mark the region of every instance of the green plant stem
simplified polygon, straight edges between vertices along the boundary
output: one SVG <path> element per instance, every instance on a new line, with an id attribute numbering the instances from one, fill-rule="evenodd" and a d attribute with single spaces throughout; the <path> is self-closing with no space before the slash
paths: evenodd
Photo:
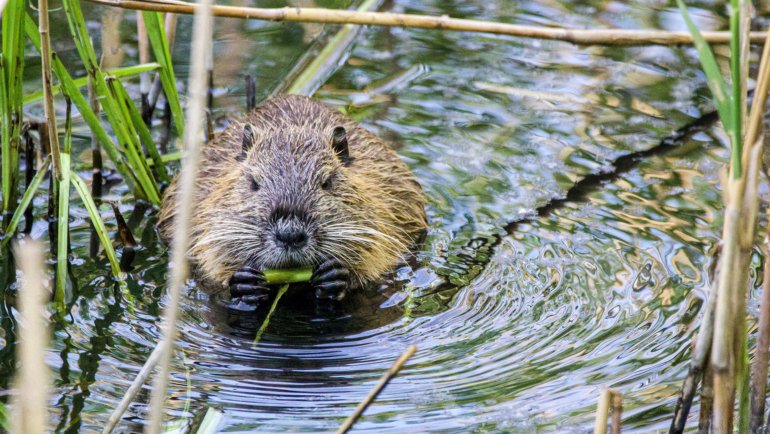
<path id="1" fill-rule="evenodd" d="M 312 276 L 312 267 L 305 267 L 301 268 L 276 270 L 267 270 L 263 271 L 266 284 L 280 284 L 297 283 L 308 282 Z"/>
<path id="2" fill-rule="evenodd" d="M 153 12 L 145 11 L 143 14 L 148 37 L 154 53 L 156 61 L 161 65 L 160 72 L 160 78 L 164 93 L 171 109 L 178 136 L 183 136 L 185 122 L 176 86 L 175 76 L 168 42 L 163 21 L 163 14 L 159 12 Z"/>
<path id="3" fill-rule="evenodd" d="M 116 252 L 112 243 L 110 237 L 103 220 L 85 182 L 74 172 L 71 178 L 73 184 L 88 212 L 92 223 L 110 264 L 111 270 L 114 278 L 119 281 L 123 281 L 124 277 L 120 267 Z"/>
<path id="4" fill-rule="evenodd" d="M 91 130 L 102 144 L 105 151 L 113 162 L 116 168 L 138 199 L 145 199 L 148 197 L 137 183 L 136 177 L 121 155 L 115 143 L 103 127 L 99 118 L 94 112 L 89 103 L 82 94 L 62 63 L 54 53 L 52 60 L 53 71 L 59 80 L 64 91 L 70 98 Z M 40 53 L 41 49 L 40 36 L 33 19 L 28 13 L 25 18 L 25 32 Z"/>
<path id="5" fill-rule="evenodd" d="M 731 143 L 731 171 L 734 179 L 740 179 L 742 171 L 741 163 L 742 151 L 742 131 L 743 117 L 742 90 L 741 45 L 740 13 L 741 9 L 739 4 L 741 0 L 731 0 L 731 8 L 729 21 L 731 34 L 730 45 L 730 65 L 732 80 L 732 129 L 728 131 Z"/>
<path id="6" fill-rule="evenodd" d="M 17 178 L 19 155 L 18 149 L 23 118 L 22 107 L 22 89 L 23 71 L 25 62 L 24 53 L 24 33 L 23 18 L 27 3 L 25 0 L 9 0 L 2 14 L 2 51 L 0 55 L 2 59 L 2 75 L 0 79 L 0 85 L 4 87 L 4 95 L 0 98 L 4 104 L 1 108 L 2 114 L 0 133 L 2 137 L 2 159 L 0 173 L 2 188 L 2 209 L 6 212 L 11 211 L 15 207 L 16 193 L 15 185 Z"/>
<path id="7" fill-rule="evenodd" d="M 153 62 L 151 63 L 141 64 L 113 69 L 105 72 L 110 75 L 119 78 L 123 78 L 138 75 L 144 72 L 153 71 L 157 70 L 161 66 L 157 63 Z M 43 92 L 39 91 L 26 95 L 23 100 L 23 104 L 29 104 L 37 101 L 43 98 Z M 80 89 L 87 86 L 89 77 L 80 77 L 72 80 L 72 85 L 77 88 Z M 53 85 L 51 89 L 53 94 L 55 94 L 63 90 L 61 85 Z M 65 90 L 64 88 L 65 93 L 70 93 Z"/>
<path id="8" fill-rule="evenodd" d="M 264 320 L 253 341 L 252 346 L 256 346 L 259 342 L 264 332 L 269 325 L 269 321 L 273 313 L 276 308 L 279 301 L 282 297 L 287 291 L 290 285 L 287 283 L 282 285 L 279 289 L 273 302 Z"/>

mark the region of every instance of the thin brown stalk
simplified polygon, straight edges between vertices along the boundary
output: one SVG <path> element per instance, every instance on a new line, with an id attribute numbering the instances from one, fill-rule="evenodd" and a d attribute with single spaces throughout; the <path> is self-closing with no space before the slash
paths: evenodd
<path id="1" fill-rule="evenodd" d="M 401 369 L 406 362 L 416 351 L 416 345 L 409 345 L 405 351 L 383 375 L 375 386 L 359 405 L 356 408 L 351 416 L 349 416 L 338 430 L 336 434 L 343 434 L 349 431 L 353 425 L 388 383 Z"/>
<path id="2" fill-rule="evenodd" d="M 57 180 L 61 180 L 61 166 L 60 149 L 57 131 L 56 119 L 53 100 L 52 86 L 51 55 L 49 27 L 48 0 L 38 0 L 39 16 L 39 31 L 41 38 L 41 55 L 42 75 L 44 102 L 44 114 L 48 131 L 48 136 L 50 143 L 50 148 L 53 158 L 53 170 L 54 176 Z"/>
<path id="3" fill-rule="evenodd" d="M 611 434 L 621 434 L 622 420 L 623 401 L 623 397 L 622 393 L 616 390 L 612 390 L 612 404 L 611 411 L 612 415 L 611 426 Z"/>
<path id="4" fill-rule="evenodd" d="M 170 365 L 177 329 L 178 306 L 183 286 L 188 275 L 188 266 L 186 254 L 188 248 L 193 199 L 200 154 L 201 140 L 204 130 L 207 80 L 206 73 L 207 60 L 211 54 L 213 31 L 213 21 L 211 13 L 212 0 L 201 0 L 196 11 L 193 28 L 194 38 L 192 43 L 190 67 L 189 105 L 186 115 L 186 125 L 184 136 L 184 142 L 186 154 L 183 162 L 178 196 L 176 202 L 178 208 L 175 218 L 175 226 L 174 237 L 171 248 L 169 299 L 164 313 L 163 326 L 163 338 L 160 343 L 161 349 L 158 365 L 158 372 L 153 382 L 153 389 L 150 404 L 150 421 L 146 431 L 151 434 L 160 434 L 162 425 Z"/>
<path id="5" fill-rule="evenodd" d="M 697 385 L 701 380 L 710 356 L 713 336 L 713 332 L 716 304 L 716 299 L 717 287 L 716 283 L 712 283 L 709 287 L 706 302 L 706 308 L 699 329 L 693 353 L 691 365 L 682 387 L 669 432 L 671 434 L 678 434 L 683 432 L 696 392 Z"/>
<path id="6" fill-rule="evenodd" d="M 435 16 L 379 12 L 361 12 L 335 9 L 286 7 L 282 8 L 258 8 L 215 5 L 212 10 L 215 16 L 279 21 L 369 25 L 435 29 L 499 34 L 540 39 L 564 41 L 579 45 L 633 46 L 638 45 L 681 45 L 692 44 L 692 38 L 688 31 L 674 32 L 659 30 L 587 29 L 568 29 L 548 27 L 518 25 L 477 20 L 452 18 L 447 16 Z M 130 9 L 159 11 L 181 14 L 192 14 L 198 6 L 194 4 L 175 0 L 87 0 L 94 3 Z M 701 32 L 708 43 L 727 44 L 730 38 L 729 32 Z M 761 43 L 764 39 L 763 32 L 751 32 L 750 37 L 752 43 Z"/>
<path id="7" fill-rule="evenodd" d="M 15 415 L 12 419 L 12 433 L 32 434 L 43 433 L 47 424 L 48 398 L 50 383 L 49 369 L 45 361 L 45 353 L 48 346 L 48 328 L 45 310 L 45 304 L 48 294 L 44 287 L 46 278 L 42 247 L 37 241 L 27 240 L 15 248 L 17 262 L 21 268 L 22 280 L 22 288 L 19 294 L 19 304 L 21 315 L 18 354 L 19 366 L 15 383 L 16 393 L 13 400 Z"/>
<path id="8" fill-rule="evenodd" d="M 140 390 L 155 367 L 161 354 L 162 346 L 157 345 L 125 393 L 123 397 L 111 414 L 102 430 L 102 434 L 108 434 L 112 432 L 120 421 L 123 415 Z"/>
<path id="9" fill-rule="evenodd" d="M 713 413 L 713 370 L 709 361 L 707 360 L 704 369 L 703 381 L 701 389 L 699 419 L 699 434 L 710 434 L 710 430 Z"/>

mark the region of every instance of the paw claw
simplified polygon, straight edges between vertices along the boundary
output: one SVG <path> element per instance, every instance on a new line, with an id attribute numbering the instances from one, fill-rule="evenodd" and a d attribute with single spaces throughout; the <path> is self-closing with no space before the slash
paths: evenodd
<path id="1" fill-rule="evenodd" d="M 330 259 L 318 265 L 314 270 L 310 283 L 315 290 L 315 297 L 321 299 L 326 299 L 341 300 L 344 296 L 349 284 L 350 271 L 339 261 L 335 259 Z"/>

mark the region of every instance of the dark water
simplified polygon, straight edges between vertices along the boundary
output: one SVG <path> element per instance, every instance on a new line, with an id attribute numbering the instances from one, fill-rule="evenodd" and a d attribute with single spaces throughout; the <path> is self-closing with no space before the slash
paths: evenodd
<path id="1" fill-rule="evenodd" d="M 315 96 L 341 108 L 379 134 L 401 145 L 399 153 L 419 177 L 427 195 L 430 230 L 416 267 L 400 269 L 382 294 L 360 294 L 335 307 L 309 303 L 296 294 L 280 304 L 260 344 L 253 349 L 252 338 L 261 317 L 232 315 L 222 307 L 224 295 L 204 292 L 191 282 L 183 297 L 180 335 L 167 407 L 176 418 L 190 417 L 210 405 L 224 410 L 223 432 L 314 432 L 335 430 L 409 343 L 419 350 L 356 426 L 356 432 L 588 432 L 602 385 L 624 392 L 624 432 L 644 432 L 667 428 L 678 388 L 688 365 L 690 345 L 710 278 L 707 267 L 721 228 L 719 174 L 727 158 L 722 130 L 707 128 L 670 153 L 648 157 L 623 174 L 543 216 L 513 226 L 587 175 L 609 171 L 615 158 L 655 146 L 676 129 L 709 110 L 708 93 L 691 48 L 603 48 L 485 35 L 418 30 L 369 28 L 363 31 L 348 60 Z M 135 305 L 114 297 L 106 259 L 89 257 L 86 210 L 72 207 L 72 269 L 68 316 L 54 322 L 55 334 L 48 360 L 56 377 L 50 424 L 65 432 L 98 430 L 158 341 L 167 253 L 154 230 L 155 210 L 138 211 L 123 184 L 116 184 L 104 198 L 118 202 L 141 246 L 128 282 Z M 307 48 L 320 27 L 218 19 L 215 48 L 216 115 L 221 117 L 244 110 L 243 74 L 255 75 L 260 95 L 266 95 Z M 564 2 L 423 2 L 403 0 L 386 4 L 391 11 L 467 17 L 523 24 L 599 27 L 683 29 L 678 11 L 667 2 L 582 1 Z M 0 372 L 6 386 L 13 361 L 13 296 L 7 290 L 0 319 L 3 331 Z M 82 75 L 60 10 L 54 12 L 55 47 L 75 75 Z M 175 54 L 179 78 L 186 78 L 191 19 L 181 18 Z M 123 16 L 125 64 L 137 63 L 133 12 Z M 75 161 L 84 177 L 89 175 L 87 129 L 78 122 Z M 149 389 L 144 390 L 122 426 L 127 431 L 141 430 Z M 725 11 L 692 10 L 704 28 L 726 28 Z M 46 239 L 45 197 L 37 198 L 33 236 Z M 28 89 L 36 89 L 37 62 L 30 58 Z M 98 39 L 100 7 L 87 7 Z M 104 208 L 109 229 L 116 229 L 112 212 Z M 278 6 L 284 3 L 263 1 L 258 5 Z"/>

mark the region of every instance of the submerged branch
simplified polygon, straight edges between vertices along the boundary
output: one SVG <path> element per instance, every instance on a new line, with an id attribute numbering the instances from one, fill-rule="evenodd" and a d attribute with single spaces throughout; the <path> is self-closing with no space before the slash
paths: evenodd
<path id="1" fill-rule="evenodd" d="M 590 29 L 572 29 L 519 25 L 468 19 L 452 18 L 448 16 L 434 16 L 411 14 L 379 12 L 370 12 L 317 8 L 258 8 L 215 5 L 211 8 L 214 16 L 278 21 L 370 25 L 434 29 L 497 34 L 568 42 L 579 45 L 635 46 L 644 45 L 675 45 L 692 44 L 693 40 L 689 32 L 676 32 L 660 30 Z M 181 14 L 193 14 L 197 8 L 196 4 L 175 0 L 87 0 L 95 3 L 128 9 L 167 12 Z M 701 33 L 708 43 L 727 44 L 731 38 L 729 32 L 712 32 Z M 749 39 L 753 43 L 760 43 L 764 41 L 764 32 L 752 32 Z"/>

